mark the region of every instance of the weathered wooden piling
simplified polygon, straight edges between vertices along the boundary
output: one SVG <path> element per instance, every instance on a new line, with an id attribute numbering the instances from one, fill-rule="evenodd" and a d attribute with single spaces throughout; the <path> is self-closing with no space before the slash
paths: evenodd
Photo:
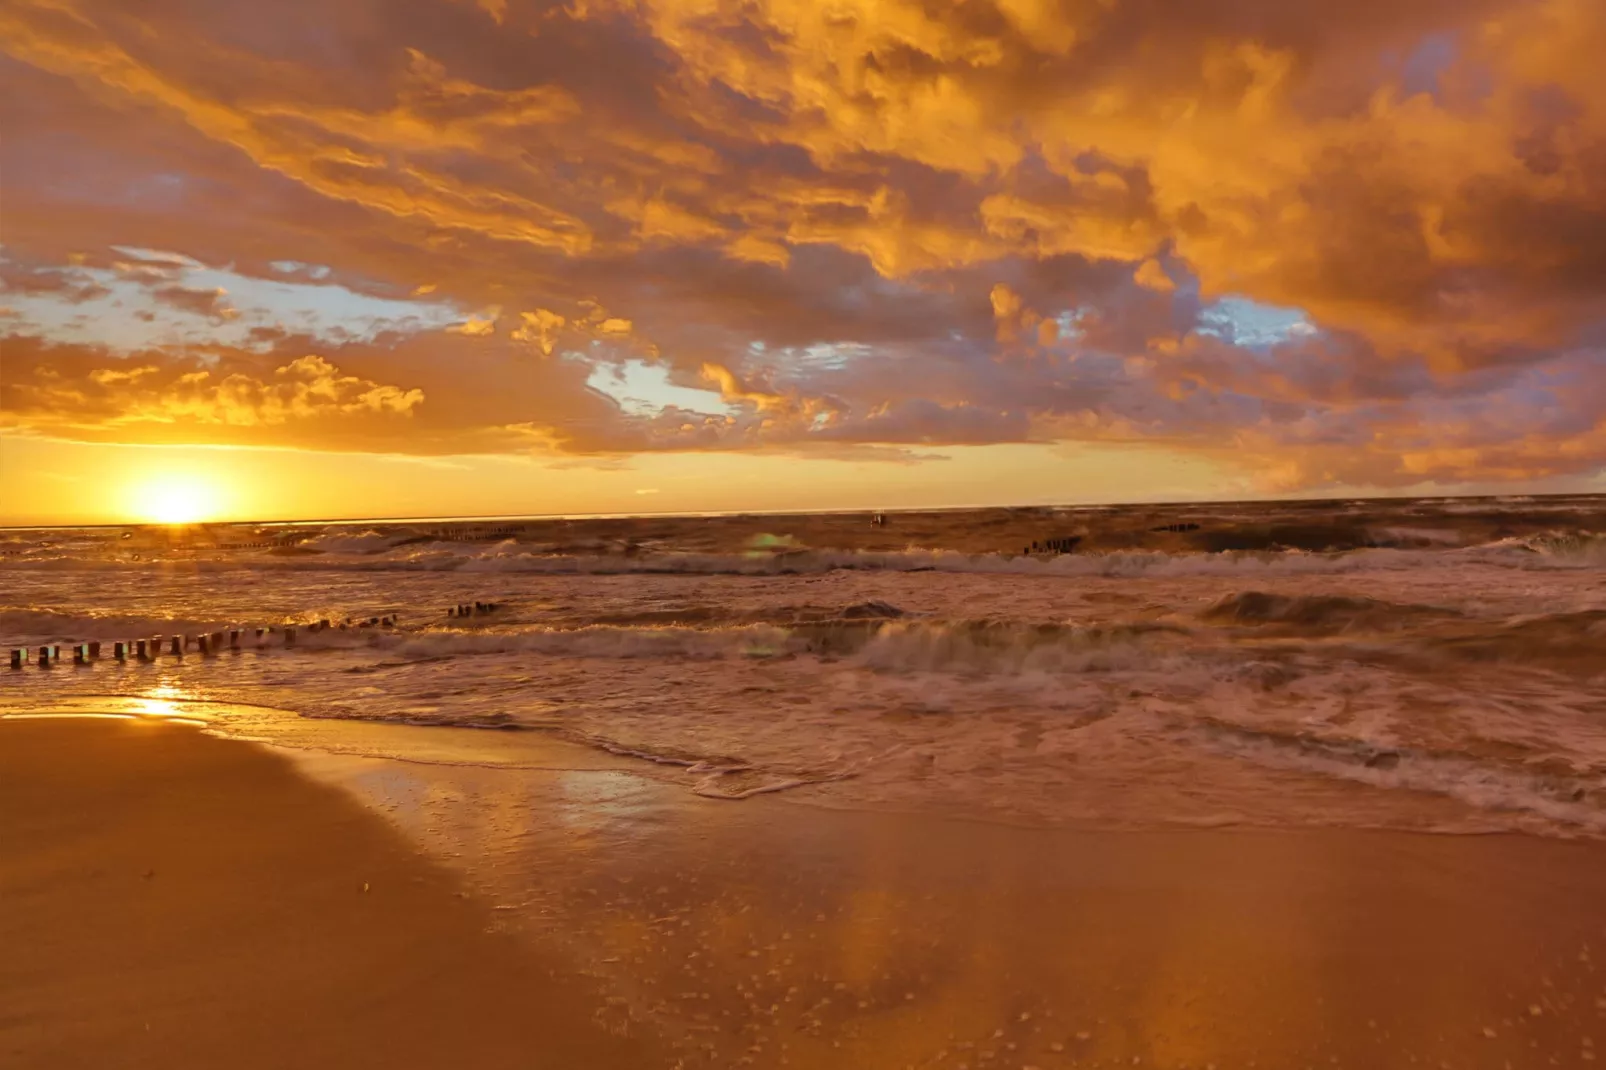
<path id="1" fill-rule="evenodd" d="M 152 660 L 152 644 L 150 640 L 145 639 L 137 640 L 137 659 L 141 661 L 147 661 Z"/>
<path id="2" fill-rule="evenodd" d="M 230 650 L 240 650 L 240 643 L 241 631 L 237 629 L 231 629 L 228 634 Z"/>
<path id="3" fill-rule="evenodd" d="M 89 661 L 88 656 L 87 644 L 80 643 L 73 646 L 73 656 L 74 664 L 80 666 L 88 665 Z"/>
<path id="4" fill-rule="evenodd" d="M 29 652 L 27 647 L 12 649 L 10 659 L 10 666 L 12 670 L 22 670 L 29 657 Z"/>
<path id="5" fill-rule="evenodd" d="M 297 629 L 294 625 L 289 625 L 284 628 L 285 646 L 295 645 Z"/>
<path id="6" fill-rule="evenodd" d="M 51 667 L 51 648 L 48 646 L 43 646 L 39 649 L 37 663 L 39 668 L 43 669 L 47 669 Z"/>
<path id="7" fill-rule="evenodd" d="M 93 660 L 98 659 L 101 655 L 101 641 L 91 641 L 87 644 L 89 657 Z"/>
<path id="8" fill-rule="evenodd" d="M 125 662 L 128 656 L 130 644 L 126 641 L 115 641 L 113 645 L 113 655 L 115 659 L 120 662 Z"/>
<path id="9" fill-rule="evenodd" d="M 174 656 L 182 657 L 187 644 L 187 640 L 179 635 L 175 635 L 171 638 L 170 653 Z"/>

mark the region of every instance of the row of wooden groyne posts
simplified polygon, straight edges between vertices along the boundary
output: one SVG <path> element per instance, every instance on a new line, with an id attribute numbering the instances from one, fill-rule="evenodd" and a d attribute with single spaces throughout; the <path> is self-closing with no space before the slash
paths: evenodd
<path id="1" fill-rule="evenodd" d="M 1032 542 L 1022 549 L 1022 555 L 1076 553 L 1083 539 L 1084 535 L 1071 535 Z M 1195 522 L 1172 522 L 1149 528 L 1151 532 L 1180 533 L 1189 533 L 1199 531 L 1202 525 Z"/>
<path id="2" fill-rule="evenodd" d="M 1052 553 L 1068 553 L 1075 552 L 1083 537 L 1079 535 L 1070 536 L 1033 542 L 1021 551 L 1026 555 Z"/>
<path id="3" fill-rule="evenodd" d="M 111 656 L 117 661 L 154 661 L 163 655 L 180 658 L 193 649 L 203 656 L 217 655 L 225 650 L 239 652 L 248 638 L 256 648 L 265 646 L 275 634 L 282 637 L 284 647 L 294 646 L 300 629 L 312 634 L 334 629 L 341 630 L 395 627 L 399 614 L 392 613 L 363 619 L 349 618 L 337 625 L 324 618 L 305 625 L 273 625 L 244 629 L 233 629 L 188 635 L 178 634 L 111 642 Z M 58 643 L 39 646 L 35 655 L 28 647 L 13 648 L 10 653 L 10 669 L 19 671 L 31 663 L 44 670 L 60 664 L 62 648 Z M 97 640 L 71 644 L 73 665 L 86 666 L 102 658 L 104 642 Z M 490 612 L 502 607 L 500 603 L 476 601 L 448 607 L 446 617 L 464 618 Z"/>

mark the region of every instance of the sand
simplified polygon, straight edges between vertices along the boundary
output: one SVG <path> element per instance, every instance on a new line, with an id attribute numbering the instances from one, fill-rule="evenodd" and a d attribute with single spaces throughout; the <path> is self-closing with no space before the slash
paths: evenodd
<path id="1" fill-rule="evenodd" d="M 603 999 L 525 943 L 492 931 L 488 908 L 464 897 L 453 875 L 420 857 L 397 832 L 337 790 L 306 780 L 268 749 L 209 737 L 186 727 L 124 720 L 0 721 L 0 1064 L 12 1070 L 68 1068 L 187 1068 L 620 1067 L 658 1066 L 641 1037 L 618 1037 L 593 1016 Z"/>
<path id="2" fill-rule="evenodd" d="M 1606 1058 L 1606 845 L 1522 836 L 1438 836 L 1347 830 L 1116 832 L 1008 827 L 919 816 L 826 811 L 769 797 L 734 803 L 699 799 L 619 770 L 564 768 L 558 749 L 544 770 L 333 757 L 292 764 L 258 747 L 149 723 L 0 721 L 0 1064 L 24 1068 L 78 1066 L 747 1067 L 983 1070 L 1076 1067 L 1247 1068 L 1588 1067 Z M 486 734 L 440 729 L 442 749 Z"/>

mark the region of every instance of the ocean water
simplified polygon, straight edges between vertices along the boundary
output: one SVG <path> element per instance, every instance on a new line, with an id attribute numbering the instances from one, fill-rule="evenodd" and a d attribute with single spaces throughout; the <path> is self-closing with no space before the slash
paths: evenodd
<path id="1" fill-rule="evenodd" d="M 361 723 L 416 726 L 396 753 L 398 732 L 384 733 L 386 752 L 417 761 L 473 761 L 432 751 L 429 725 L 482 727 L 495 761 L 515 760 L 521 731 L 558 737 L 695 794 L 735 801 L 763 792 L 821 806 L 939 811 L 1001 821 L 1127 828 L 1225 825 L 1379 827 L 1462 833 L 1514 830 L 1561 837 L 1606 837 L 1606 498 L 1575 497 L 1229 504 L 891 513 L 877 526 L 867 514 L 403 522 L 0 531 L 0 647 L 105 642 L 99 663 L 0 671 L 0 715 L 118 702 L 206 719 L 216 732 L 357 752 L 376 746 Z M 240 651 L 115 663 L 112 640 L 294 624 L 297 641 L 247 631 Z M 459 618 L 447 608 L 478 600 L 498 608 Z M 395 612 L 395 628 L 355 624 Z"/>

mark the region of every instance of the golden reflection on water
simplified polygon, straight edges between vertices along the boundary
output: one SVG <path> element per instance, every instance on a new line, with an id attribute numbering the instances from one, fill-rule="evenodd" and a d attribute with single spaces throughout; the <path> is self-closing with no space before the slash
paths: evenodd
<path id="1" fill-rule="evenodd" d="M 153 690 L 149 695 L 134 700 L 134 711 L 138 716 L 161 718 L 170 718 L 179 716 L 179 710 L 172 699 L 178 696 L 177 688 L 162 687 Z"/>
<path id="2" fill-rule="evenodd" d="M 156 721 L 203 727 L 210 727 L 219 711 L 207 709 L 209 704 L 197 700 L 192 694 L 174 686 L 160 685 L 148 689 L 142 696 L 64 696 L 43 701 L 33 700 L 0 706 L 0 720 L 61 719 L 108 719 Z"/>

